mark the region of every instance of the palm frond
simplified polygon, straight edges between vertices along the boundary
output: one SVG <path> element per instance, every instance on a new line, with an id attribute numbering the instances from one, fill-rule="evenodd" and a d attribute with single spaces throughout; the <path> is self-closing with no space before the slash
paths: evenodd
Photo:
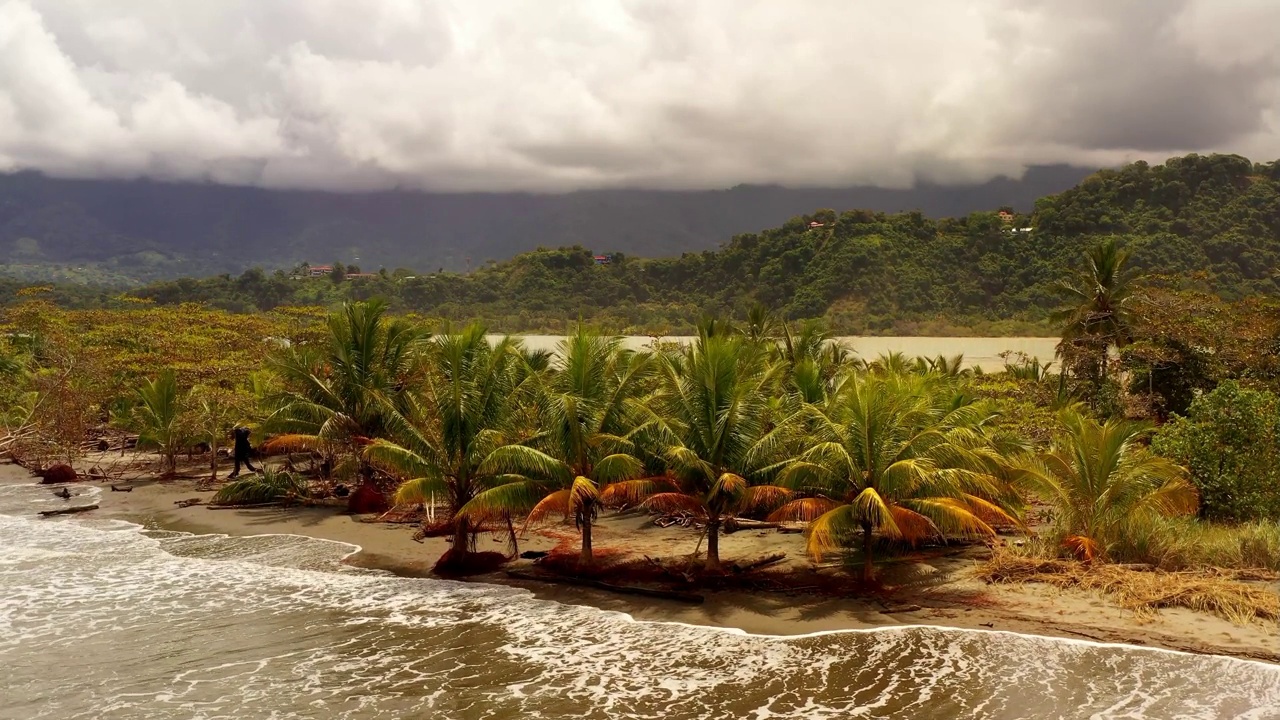
<path id="1" fill-rule="evenodd" d="M 672 479 L 664 477 L 652 477 L 646 478 L 616 482 L 606 485 L 600 496 L 601 503 L 608 507 L 634 506 L 641 503 L 647 498 L 659 493 L 679 493 L 679 487 Z"/>
<path id="2" fill-rule="evenodd" d="M 666 492 L 651 495 L 642 503 L 642 507 L 664 513 L 684 512 L 703 517 L 707 516 L 707 507 L 702 501 L 693 496 L 677 492 Z"/>
<path id="3" fill-rule="evenodd" d="M 808 497 L 794 500 L 780 507 L 767 516 L 767 521 L 772 522 L 811 522 L 845 503 L 825 497 Z"/>

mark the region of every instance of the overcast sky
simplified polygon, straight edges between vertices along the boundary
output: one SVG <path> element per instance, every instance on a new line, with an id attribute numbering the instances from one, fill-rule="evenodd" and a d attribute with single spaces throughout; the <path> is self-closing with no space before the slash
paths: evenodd
<path id="1" fill-rule="evenodd" d="M 1280 0 L 454 0 L 0 0 L 0 171 L 33 168 L 64 176 L 149 176 L 283 187 L 554 191 L 598 187 L 719 188 L 744 183 L 904 186 L 918 179 L 958 183 L 1020 173 L 1026 165 L 1061 162 L 1094 166 L 1201 151 L 1239 152 L 1259 161 L 1280 158 Z"/>

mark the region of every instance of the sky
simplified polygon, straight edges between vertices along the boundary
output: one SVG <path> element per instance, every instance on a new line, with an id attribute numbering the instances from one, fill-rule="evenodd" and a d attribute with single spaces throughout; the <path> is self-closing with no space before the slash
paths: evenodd
<path id="1" fill-rule="evenodd" d="M 917 181 L 971 184 L 999 175 L 1019 176 L 1028 165 L 1059 163 L 1096 167 L 1198 152 L 1237 152 L 1258 161 L 1280 159 L 1280 0 L 1244 0 L 377 0 L 0 0 L 0 172 L 33 169 L 64 177 L 146 177 L 276 187 L 364 190 L 400 187 L 441 191 L 565 191 L 594 188 L 720 189 L 740 184 L 906 187 Z"/>

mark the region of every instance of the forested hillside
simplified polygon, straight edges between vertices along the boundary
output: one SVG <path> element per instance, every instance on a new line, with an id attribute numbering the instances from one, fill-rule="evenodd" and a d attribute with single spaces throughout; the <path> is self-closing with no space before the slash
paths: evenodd
<path id="1" fill-rule="evenodd" d="M 1037 197 L 1070 187 L 1087 174 L 1083 169 L 1057 166 L 1031 168 L 1022 180 L 997 179 L 980 185 L 959 187 L 922 185 L 908 190 L 857 188 L 828 190 L 746 186 L 720 191 L 682 192 L 624 190 L 545 195 L 511 193 L 439 194 L 405 191 L 342 194 L 143 181 L 59 180 L 32 173 L 0 175 L 0 274 L 35 281 L 107 282 L 113 284 L 224 272 L 237 274 L 251 267 L 288 268 L 300 262 L 343 262 L 363 265 L 462 271 L 537 248 L 580 245 L 599 250 L 653 258 L 715 248 L 735 234 L 772 226 L 817 207 L 866 208 L 889 212 L 916 208 L 933 217 L 955 215 L 1005 205 L 1028 209 Z"/>
<path id="2" fill-rule="evenodd" d="M 491 263 L 469 274 L 399 270 L 351 279 L 293 279 L 285 272 L 250 271 L 239 275 L 155 283 L 134 294 L 161 303 L 196 301 L 241 311 L 293 304 L 330 304 L 349 298 L 387 297 L 397 309 L 457 320 L 482 317 L 499 330 L 558 330 L 579 318 L 595 320 L 617 330 L 666 332 L 690 327 L 700 315 L 726 312 L 740 317 L 757 302 L 792 318 L 824 317 L 837 331 L 853 333 L 918 332 L 1022 332 L 1044 320 L 1055 299 L 1054 284 L 1079 262 L 1084 249 L 1103 237 L 1116 236 L 1133 252 L 1135 266 L 1148 273 L 1178 275 L 1225 298 L 1280 293 L 1280 162 L 1255 165 L 1241 156 L 1190 156 L 1152 167 L 1142 163 L 1096 173 L 1071 190 L 1038 200 L 1032 213 L 1003 218 L 995 210 L 935 221 L 918 212 L 887 214 L 862 210 L 814 212 L 765 232 L 737 235 L 721 249 L 662 259 L 642 259 L 619 253 L 601 265 L 592 256 L 602 248 L 539 249 L 503 263 Z"/>

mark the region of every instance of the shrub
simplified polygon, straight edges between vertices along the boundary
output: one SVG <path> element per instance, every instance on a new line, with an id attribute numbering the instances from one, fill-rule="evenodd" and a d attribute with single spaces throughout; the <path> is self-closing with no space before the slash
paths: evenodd
<path id="1" fill-rule="evenodd" d="M 1187 467 L 1201 495 L 1201 516 L 1210 519 L 1235 522 L 1248 520 L 1280 518 L 1280 398 L 1269 392 L 1244 388 L 1232 380 L 1193 401 L 1186 417 L 1176 416 L 1153 437 L 1152 447 L 1158 453 Z"/>

